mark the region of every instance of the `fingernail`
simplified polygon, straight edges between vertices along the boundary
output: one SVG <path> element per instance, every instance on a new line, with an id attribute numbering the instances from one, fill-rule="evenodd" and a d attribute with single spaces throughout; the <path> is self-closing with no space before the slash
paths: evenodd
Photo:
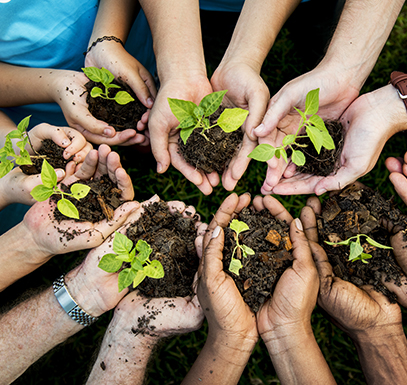
<path id="1" fill-rule="evenodd" d="M 112 130 L 110 129 L 105 129 L 103 133 L 104 133 L 105 136 L 111 137 L 112 135 Z"/>
<path id="2" fill-rule="evenodd" d="M 161 172 L 163 168 L 161 163 L 158 162 L 157 165 L 157 172 L 160 173 Z"/>
<path id="3" fill-rule="evenodd" d="M 317 195 L 321 195 L 325 193 L 326 191 L 327 193 L 327 190 L 323 188 L 321 189 L 319 189 L 316 193 Z"/>
<path id="4" fill-rule="evenodd" d="M 55 170 L 56 172 L 57 178 L 59 179 L 64 177 L 65 175 L 65 174 L 64 170 L 60 169 Z"/>
<path id="5" fill-rule="evenodd" d="M 251 197 L 251 193 L 250 192 L 246 192 L 245 195 L 249 195 L 247 196 Z"/>
<path id="6" fill-rule="evenodd" d="M 217 238 L 220 232 L 221 228 L 220 226 L 217 226 L 214 230 L 212 234 L 212 237 L 210 238 Z"/>
<path id="7" fill-rule="evenodd" d="M 68 152 L 64 152 L 64 156 L 66 159 L 70 158 L 71 154 Z"/>
<path id="8" fill-rule="evenodd" d="M 295 219 L 295 224 L 298 230 L 303 231 L 303 226 L 301 220 L 298 218 Z"/>
<path id="9" fill-rule="evenodd" d="M 258 134 L 264 131 L 265 127 L 263 123 L 261 124 L 256 128 L 253 130 L 255 134 Z"/>
<path id="10" fill-rule="evenodd" d="M 153 99 L 152 98 L 148 98 L 147 101 L 147 105 L 150 109 L 153 105 Z"/>
<path id="11" fill-rule="evenodd" d="M 65 139 L 63 139 L 61 144 L 63 145 L 61 146 L 65 146 L 64 147 L 68 145 L 70 142 L 66 137 Z"/>

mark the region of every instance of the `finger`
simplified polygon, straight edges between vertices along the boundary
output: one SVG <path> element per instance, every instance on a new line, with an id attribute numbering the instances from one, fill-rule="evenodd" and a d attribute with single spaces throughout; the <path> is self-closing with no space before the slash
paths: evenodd
<path id="1" fill-rule="evenodd" d="M 178 212 L 182 214 L 186 208 L 186 206 L 184 202 L 180 201 L 170 201 L 166 204 L 168 204 L 169 210 L 171 214 Z"/>
<path id="2" fill-rule="evenodd" d="M 264 203 L 263 198 L 262 196 L 256 196 L 253 201 L 253 205 L 257 212 L 258 211 L 261 211 L 266 208 L 265 207 Z"/>
<path id="3" fill-rule="evenodd" d="M 312 208 L 315 214 L 320 215 L 321 215 L 321 212 L 322 208 L 321 203 L 318 197 L 309 197 L 306 202 L 306 206 L 308 206 Z"/>
<path id="4" fill-rule="evenodd" d="M 117 158 L 113 157 L 111 158 L 111 162 L 108 161 L 108 158 L 111 152 L 111 148 L 107 145 L 103 144 L 99 146 L 98 151 L 98 156 L 99 158 L 97 168 L 95 174 L 95 178 L 99 178 L 104 175 L 109 175 L 109 167 L 110 169 L 112 174 L 114 174 L 115 169 L 119 167 L 120 163 L 120 159 L 117 164 Z"/>
<path id="5" fill-rule="evenodd" d="M 83 163 L 80 168 L 74 175 L 75 179 L 87 180 L 91 178 L 92 178 L 96 171 L 98 163 L 99 158 L 99 154 L 97 150 L 91 150 L 86 157 Z"/>
<path id="6" fill-rule="evenodd" d="M 118 168 L 115 173 L 115 179 L 117 183 L 118 188 L 122 191 L 120 199 L 124 201 L 130 201 L 134 199 L 134 195 L 135 195 L 132 181 L 130 177 L 127 173 L 123 168 Z"/>
<path id="7" fill-rule="evenodd" d="M 350 166 L 346 165 L 342 165 L 335 175 L 326 177 L 321 179 L 316 185 L 314 191 L 316 195 L 321 195 L 326 192 L 329 191 L 339 190 L 356 181 L 361 175 Z"/>
<path id="8" fill-rule="evenodd" d="M 295 266 L 296 271 L 298 267 L 306 269 L 315 269 L 315 265 L 313 260 L 311 251 L 308 240 L 304 232 L 303 225 L 300 219 L 297 218 L 291 222 L 290 229 L 290 238 L 292 242 L 293 248 L 293 256 L 296 262 L 294 268 Z"/>
<path id="9" fill-rule="evenodd" d="M 266 195 L 272 193 L 275 186 L 277 186 L 287 166 L 287 164 L 284 159 L 280 158 L 281 159 L 273 159 L 267 162 L 268 166 L 265 180 L 261 189 L 262 194 Z"/>
<path id="10" fill-rule="evenodd" d="M 291 215 L 283 205 L 281 202 L 279 202 L 276 198 L 269 196 L 267 196 L 263 198 L 264 205 L 274 217 L 280 220 L 285 221 L 289 224 L 292 222 L 293 218 Z"/>
<path id="11" fill-rule="evenodd" d="M 248 192 L 245 193 L 239 196 L 238 203 L 234 211 L 236 213 L 240 213 L 242 209 L 246 207 L 250 204 L 251 198 L 251 194 Z"/>
<path id="12" fill-rule="evenodd" d="M 149 127 L 151 143 L 151 147 L 153 155 L 157 162 L 157 173 L 164 173 L 168 168 L 171 162 L 172 155 L 170 155 L 169 143 L 168 138 L 168 134 L 165 128 L 161 127 L 155 127 L 151 121 Z"/>
<path id="13" fill-rule="evenodd" d="M 403 163 L 404 163 L 402 158 L 401 158 L 390 157 L 386 159 L 385 164 L 385 165 L 390 173 L 396 172 L 401 173 L 403 172 Z"/>
<path id="14" fill-rule="evenodd" d="M 129 129 L 122 131 L 117 132 L 114 136 L 110 137 L 106 137 L 102 135 L 98 135 L 86 130 L 80 127 L 79 130 L 86 139 L 90 142 L 96 144 L 106 144 L 110 146 L 119 145 L 130 145 L 135 144 L 141 140 L 141 138 L 135 137 L 140 134 L 137 134 L 136 130 Z"/>
<path id="15" fill-rule="evenodd" d="M 397 194 L 398 194 L 405 204 L 407 204 L 407 181 L 406 177 L 402 174 L 396 172 L 389 174 L 389 178 L 395 189 Z"/>
<path id="16" fill-rule="evenodd" d="M 278 184 L 274 186 L 272 191 L 274 193 L 272 194 L 285 195 L 312 194 L 318 182 L 324 178 L 316 176 L 304 174 L 298 174 L 290 179 L 284 179 L 280 180 Z"/>
<path id="17" fill-rule="evenodd" d="M 209 182 L 212 187 L 216 187 L 219 183 L 220 182 L 220 178 L 217 172 L 213 171 L 215 172 L 209 173 L 211 174 L 206 174 L 206 176 Z"/>
<path id="18" fill-rule="evenodd" d="M 407 305 L 407 278 L 403 277 L 400 282 L 401 286 L 400 286 L 393 281 L 389 282 L 386 282 L 387 276 L 383 273 L 381 280 L 384 285 L 391 292 L 396 295 L 397 301 L 401 306 L 406 307 Z M 373 286 L 369 292 L 368 292 L 370 296 L 376 300 L 381 306 L 390 304 L 389 298 L 381 293 L 377 293 Z"/>
<path id="19" fill-rule="evenodd" d="M 83 162 L 87 155 L 93 148 L 92 144 L 90 142 L 86 142 L 85 146 L 79 151 L 74 155 L 73 160 L 76 164 Z"/>
<path id="20" fill-rule="evenodd" d="M 80 132 L 69 127 L 62 127 L 58 132 L 58 136 L 62 132 L 65 138 L 63 142 L 60 146 L 66 148 L 63 155 L 65 159 L 69 159 L 73 155 L 77 154 L 80 151 L 87 146 L 88 143 L 85 138 Z M 68 145 L 63 146 L 63 143 L 67 143 L 68 138 Z M 58 144 L 54 139 L 52 140 Z"/>
<path id="21" fill-rule="evenodd" d="M 218 274 L 224 274 L 223 269 L 223 261 L 224 233 L 222 228 L 219 226 L 217 226 L 212 233 L 208 244 L 205 248 L 204 251 L 202 267 L 202 274 L 208 278 L 214 278 L 218 276 Z"/>
<path id="22" fill-rule="evenodd" d="M 146 82 L 151 85 L 154 91 L 155 91 L 154 81 L 150 73 L 144 70 L 140 70 L 138 74 L 140 76 L 129 76 L 126 82 L 132 89 L 135 93 L 137 97 L 144 106 L 151 109 L 153 105 L 153 95 L 150 90 Z"/>
<path id="23" fill-rule="evenodd" d="M 249 114 L 244 124 L 245 132 L 250 140 L 253 142 L 257 142 L 257 137 L 254 133 L 254 129 L 260 125 L 265 115 L 270 98 L 270 94 L 266 86 L 265 88 L 265 92 L 254 92 L 248 100 L 248 106 Z"/>
<path id="24" fill-rule="evenodd" d="M 320 281 L 320 292 L 322 296 L 326 296 L 330 292 L 332 285 L 333 279 L 334 279 L 332 267 L 324 250 L 318 243 L 309 240 L 309 243 L 314 261 L 315 265 L 317 269 Z"/>
<path id="25" fill-rule="evenodd" d="M 183 216 L 186 218 L 193 218 L 196 212 L 195 207 L 193 206 L 189 206 L 187 207 L 186 207 L 183 213 Z"/>
<path id="26" fill-rule="evenodd" d="M 391 237 L 390 241 L 391 245 L 393 248 L 394 254 L 397 261 L 397 262 L 404 272 L 406 275 L 407 273 L 407 244 L 405 240 L 404 241 L 405 236 L 405 232 L 403 231 L 399 231 L 398 233 Z"/>
<path id="27" fill-rule="evenodd" d="M 302 209 L 300 217 L 304 227 L 304 231 L 307 238 L 311 241 L 318 242 L 318 234 L 316 218 L 315 214 L 312 208 L 308 206 L 306 206 Z"/>
<path id="28" fill-rule="evenodd" d="M 89 112 L 88 108 L 82 105 L 77 104 L 77 109 L 75 117 L 75 122 L 70 125 L 81 132 L 85 130 L 90 133 L 101 138 L 108 139 L 114 137 L 116 133 L 115 129 L 107 123 L 97 119 Z"/>

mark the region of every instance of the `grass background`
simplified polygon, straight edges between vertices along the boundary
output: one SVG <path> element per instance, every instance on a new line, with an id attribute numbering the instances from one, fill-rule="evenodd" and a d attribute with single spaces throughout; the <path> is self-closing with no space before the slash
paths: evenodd
<path id="1" fill-rule="evenodd" d="M 95 353 L 112 315 L 112 311 L 102 316 L 98 322 L 82 331 L 48 353 L 24 373 L 14 384 L 81 384 L 85 382 Z M 189 204 L 194 205 L 205 221 L 209 221 L 223 200 L 229 193 L 220 186 L 216 187 L 210 196 L 205 196 L 172 167 L 163 175 L 156 174 L 154 160 L 150 154 L 140 154 L 128 149 L 119 149 L 124 164 L 134 181 L 135 199 L 142 201 L 157 193 L 164 200 L 181 200 Z M 365 382 L 353 343 L 348 337 L 326 319 L 321 309 L 317 306 L 312 316 L 312 324 L 316 339 L 333 373 L 338 384 L 364 384 Z M 168 340 L 158 349 L 151 362 L 148 372 L 147 384 L 179 384 L 182 380 L 202 348 L 206 338 L 207 326 L 205 322 L 202 328 L 195 332 Z M 290 29 L 284 28 L 281 32 L 263 67 L 262 75 L 270 89 L 270 93 L 274 95 L 287 81 L 313 68 L 310 57 L 304 57 L 304 46 L 299 46 Z M 404 7 L 374 69 L 362 89 L 362 94 L 387 85 L 391 71 L 396 70 L 407 71 L 407 49 L 405 44 L 407 32 L 407 6 Z M 56 257 L 44 266 L 29 276 L 24 278 L 1 294 L 0 300 L 16 298 L 28 288 L 34 288 L 44 285 L 51 285 L 52 281 L 63 272 L 68 271 L 84 257 L 85 252 Z M 391 138 L 385 147 L 374 169 L 360 180 L 367 185 L 378 189 L 386 198 L 396 194 L 388 178 L 388 172 L 384 165 L 384 160 L 389 156 L 402 156 L 407 150 L 406 135 L 402 133 Z M 239 383 L 257 385 L 274 384 L 279 382 L 264 344 L 260 341 L 256 346 Z M 265 175 L 266 164 L 251 162 L 248 169 L 234 191 L 239 194 L 249 191 L 253 197 L 259 193 Z M 298 216 L 307 196 L 278 197 L 294 216 Z M 213 57 L 208 59 L 208 75 L 216 67 L 210 62 L 220 57 L 222 50 L 210 39 L 213 48 L 210 52 Z M 396 195 L 395 200 L 405 212 L 404 205 Z M 403 321 L 406 321 L 407 313 L 403 309 Z M 314 44 L 311 38 L 308 45 Z"/>

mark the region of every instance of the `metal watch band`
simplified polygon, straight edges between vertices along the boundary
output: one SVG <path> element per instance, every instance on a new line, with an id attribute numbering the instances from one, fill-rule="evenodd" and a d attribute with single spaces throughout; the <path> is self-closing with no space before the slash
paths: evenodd
<path id="1" fill-rule="evenodd" d="M 407 107 L 407 74 L 403 73 L 399 71 L 393 71 L 391 74 L 390 79 L 391 77 L 390 83 L 397 89 L 399 96 L 403 101 L 405 105 L 406 109 Z"/>
<path id="2" fill-rule="evenodd" d="M 88 326 L 92 324 L 99 319 L 90 315 L 83 310 L 75 301 L 70 294 L 65 285 L 64 276 L 63 274 L 62 276 L 53 282 L 53 288 L 56 298 L 61 306 L 68 315 L 74 320 L 78 323 L 84 326 Z"/>

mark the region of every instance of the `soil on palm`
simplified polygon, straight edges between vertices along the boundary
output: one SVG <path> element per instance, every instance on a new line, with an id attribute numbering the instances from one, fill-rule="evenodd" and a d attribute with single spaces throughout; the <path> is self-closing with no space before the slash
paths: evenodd
<path id="1" fill-rule="evenodd" d="M 28 175 L 40 174 L 44 157 L 48 162 L 54 169 L 60 168 L 65 170 L 66 164 L 73 159 L 73 156 L 68 159 L 64 159 L 63 155 L 64 149 L 60 147 L 50 139 L 46 139 L 42 141 L 41 148 L 37 151 L 37 155 L 34 155 L 31 159 L 33 163 L 32 165 L 24 165 L 20 166 L 23 172 Z"/>
<path id="2" fill-rule="evenodd" d="M 230 133 L 226 133 L 218 126 L 216 126 L 204 132 L 207 139 L 201 134 L 202 129 L 195 129 L 188 139 L 185 145 L 180 137 L 179 140 L 179 152 L 187 162 L 199 170 L 209 173 L 215 171 L 221 175 L 226 168 L 228 162 L 232 159 L 242 142 L 243 138 L 243 133 L 241 129 L 235 131 Z M 210 124 L 214 125 L 224 109 L 220 107 L 210 118 Z"/>
<path id="3" fill-rule="evenodd" d="M 236 245 L 235 237 L 236 233 L 228 227 L 225 230 L 225 238 L 223 266 L 225 271 L 233 278 L 244 300 L 254 312 L 257 312 L 262 304 L 271 297 L 276 284 L 283 273 L 288 267 L 292 265 L 292 245 L 289 236 L 289 225 L 284 221 L 274 218 L 267 209 L 257 212 L 252 208 L 244 208 L 237 217 L 237 219 L 244 222 L 249 226 L 249 230 L 242 232 L 239 236 L 239 244 L 248 246 L 255 251 L 255 255 L 249 255 L 245 258 L 240 256 L 240 259 L 243 266 L 237 275 L 229 271 L 229 266 L 233 251 Z M 239 255 L 235 252 L 234 258 L 239 258 Z"/>
<path id="4" fill-rule="evenodd" d="M 104 99 L 100 97 L 94 98 L 89 95 L 94 86 L 104 89 L 104 86 L 100 83 L 90 81 L 84 85 L 88 92 L 86 100 L 89 106 L 89 110 L 93 116 L 97 119 L 104 121 L 116 129 L 116 131 L 122 131 L 128 129 L 132 129 L 137 130 L 137 124 L 147 109 L 139 100 L 132 89 L 124 82 L 120 79 L 115 79 L 112 83 L 121 87 L 120 89 L 114 88 L 109 90 L 109 96 L 114 97 L 118 91 L 127 91 L 135 100 L 127 104 L 123 105 L 118 104 L 116 101 Z"/>
<path id="5" fill-rule="evenodd" d="M 75 205 L 78 210 L 80 219 L 74 219 L 75 221 L 82 222 L 88 222 L 95 223 L 105 219 L 111 220 L 113 218 L 114 212 L 123 202 L 120 199 L 122 191 L 118 188 L 116 184 L 112 182 L 108 176 L 106 174 L 100 178 L 93 179 L 86 181 L 82 181 L 76 182 L 87 185 L 91 188 L 87 196 L 79 200 L 68 196 L 64 197 L 69 200 Z M 72 220 L 61 213 L 56 208 L 54 211 L 54 217 L 59 223 L 63 220 Z M 56 202 L 61 198 L 60 194 L 51 196 L 51 201 Z M 61 185 L 61 190 L 70 193 L 70 186 Z"/>
<path id="6" fill-rule="evenodd" d="M 321 216 L 317 216 L 317 221 L 320 243 L 326 251 L 335 276 L 350 282 L 359 287 L 365 285 L 373 285 L 375 290 L 384 294 L 394 303 L 397 297 L 387 289 L 382 282 L 383 275 L 386 281 L 394 281 L 397 285 L 401 286 L 401 278 L 405 276 L 394 258 L 393 250 L 378 248 L 369 244 L 364 236 L 360 239 L 365 252 L 373 256 L 364 263 L 359 260 L 353 262 L 349 261 L 349 246 L 343 245 L 328 246 L 324 241 L 336 242 L 345 240 L 358 234 L 364 234 L 383 245 L 390 246 L 390 238 L 391 234 L 384 225 L 385 221 L 390 222 L 403 229 L 407 229 L 407 217 L 400 212 L 393 204 L 391 199 L 387 200 L 377 192 L 367 187 L 362 187 L 354 184 L 345 189 L 340 193 L 331 197 L 323 204 Z"/>
<path id="7" fill-rule="evenodd" d="M 308 146 L 299 148 L 305 155 L 306 162 L 303 166 L 297 167 L 297 172 L 319 176 L 327 176 L 336 173 L 339 168 L 339 160 L 344 143 L 344 132 L 341 122 L 334 120 L 324 122 L 335 144 L 335 149 L 329 150 L 323 147 L 319 155 L 314 146 L 308 137 L 299 139 L 298 143 L 302 145 Z M 287 155 L 290 155 L 289 151 Z"/>
<path id="8" fill-rule="evenodd" d="M 193 294 L 193 280 L 198 267 L 199 262 L 195 246 L 196 233 L 195 224 L 198 220 L 197 216 L 190 218 L 185 218 L 180 212 L 171 213 L 166 202 L 156 202 L 151 204 L 144 206 L 144 212 L 139 219 L 130 226 L 127 231 L 127 237 L 136 244 L 139 239 L 142 239 L 150 245 L 153 250 L 149 260 L 158 260 L 162 263 L 165 274 L 164 278 L 156 279 L 146 277 L 143 281 L 137 288 L 142 294 L 148 298 L 153 298 L 166 297 L 171 298 L 188 296 Z"/>

